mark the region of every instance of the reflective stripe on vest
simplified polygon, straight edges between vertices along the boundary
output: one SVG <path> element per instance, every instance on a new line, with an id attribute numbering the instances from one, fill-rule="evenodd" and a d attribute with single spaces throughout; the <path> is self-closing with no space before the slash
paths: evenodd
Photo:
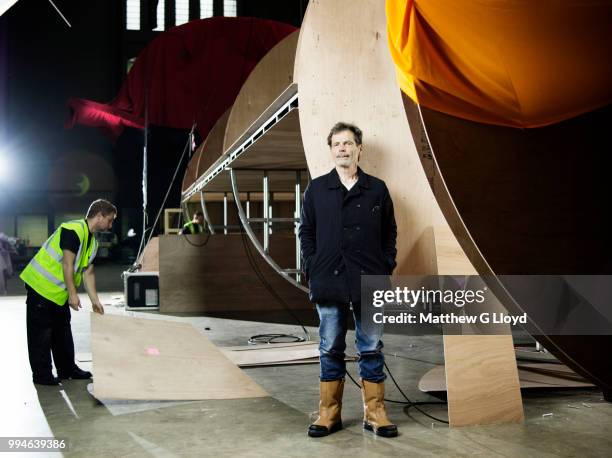
<path id="1" fill-rule="evenodd" d="M 75 256 L 73 280 L 76 288 L 81 285 L 83 273 L 93 261 L 97 252 L 98 244 L 95 238 L 89 244 L 89 231 L 85 220 L 77 220 L 62 224 L 43 245 L 21 274 L 20 278 L 42 296 L 60 305 L 65 304 L 68 298 L 67 288 L 64 279 L 62 262 L 64 257 L 60 245 L 61 237 L 60 233 L 61 229 L 74 230 L 79 240 L 79 247 L 77 255 Z"/>
<path id="2" fill-rule="evenodd" d="M 49 281 L 52 283 L 65 289 L 66 287 L 65 283 L 60 280 L 56 278 L 42 267 L 36 260 L 37 259 L 32 259 L 30 263 L 34 269 L 38 272 Z"/>

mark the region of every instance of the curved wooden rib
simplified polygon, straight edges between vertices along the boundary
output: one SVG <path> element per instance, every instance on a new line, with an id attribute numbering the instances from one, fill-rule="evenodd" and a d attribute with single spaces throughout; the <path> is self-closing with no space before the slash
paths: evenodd
<path id="1" fill-rule="evenodd" d="M 396 272 L 400 274 L 436 274 L 435 252 L 432 227 L 446 224 L 429 186 L 409 131 L 387 43 L 384 3 L 377 0 L 365 1 L 336 0 L 332 2 L 310 3 L 302 25 L 296 60 L 295 74 L 298 85 L 300 110 L 300 127 L 309 170 L 314 178 L 334 168 L 326 141 L 330 129 L 338 120 L 354 123 L 364 131 L 364 150 L 360 165 L 365 171 L 384 180 L 392 195 L 398 227 L 398 268 Z M 337 25 L 340 17 L 343 25 Z"/>
<path id="2" fill-rule="evenodd" d="M 443 212 L 467 255 L 480 274 L 540 274 L 547 275 L 612 274 L 612 239 L 608 231 L 612 217 L 608 209 L 611 190 L 609 171 L 612 167 L 612 158 L 606 153 L 612 150 L 612 138 L 609 133 L 612 117 L 612 106 L 555 125 L 536 129 L 522 130 L 474 123 L 420 107 L 421 119 L 413 102 L 404 96 L 405 109 L 414 135 L 425 128 L 429 141 L 422 148 L 433 151 L 435 166 L 431 174 L 433 190 Z M 602 387 L 607 398 L 612 392 L 612 362 L 605 352 L 612 344 L 612 336 L 558 336 L 534 335 L 548 350 L 573 369 Z M 516 312 L 525 311 L 530 317 L 539 316 L 530 304 L 517 304 L 507 295 L 499 298 L 509 310 Z"/>
<path id="3" fill-rule="evenodd" d="M 293 83 L 293 67 L 299 31 L 296 31 L 286 37 L 267 53 L 252 71 L 239 92 L 230 114 L 225 133 L 223 150 L 227 151 L 232 145 L 279 95 L 289 86 Z"/>
<path id="4" fill-rule="evenodd" d="M 197 149 L 191 158 L 186 168 L 182 183 L 181 192 L 184 193 L 195 181 L 198 177 L 197 170 L 198 164 L 205 148 L 206 139 Z"/>
<path id="5" fill-rule="evenodd" d="M 228 121 L 231 111 L 230 107 L 217 121 L 209 133 L 206 139 L 197 150 L 190 161 L 184 176 L 182 187 L 182 192 L 184 192 L 223 154 L 223 142 Z"/>
<path id="6" fill-rule="evenodd" d="M 378 0 L 335 0 L 331 2 L 310 2 L 301 30 L 296 60 L 296 80 L 298 84 L 300 125 L 306 157 L 311 174 L 316 177 L 328 172 L 333 166 L 326 139 L 331 126 L 340 120 L 357 124 L 364 131 L 364 151 L 360 164 L 365 171 L 385 180 L 393 198 L 398 229 L 398 274 L 434 274 L 438 272 L 433 227 L 448 227 L 433 195 L 408 126 L 387 43 L 384 3 Z M 449 416 L 451 425 L 478 424 L 506 421 L 520 421 L 523 416 L 511 338 L 507 336 L 450 336 L 456 339 L 445 340 L 445 355 L 449 376 Z M 482 371 L 469 369 L 484 366 L 493 372 L 505 375 L 504 379 L 487 379 Z M 469 353 L 475 346 L 487 349 L 475 355 Z M 421 142 L 421 137 L 414 137 L 417 143 Z"/>

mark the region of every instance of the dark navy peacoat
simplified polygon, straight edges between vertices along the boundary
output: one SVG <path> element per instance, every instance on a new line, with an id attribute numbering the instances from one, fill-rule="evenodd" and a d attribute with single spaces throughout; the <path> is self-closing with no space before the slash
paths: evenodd
<path id="1" fill-rule="evenodd" d="M 396 265 L 396 245 L 397 231 L 392 200 L 384 181 L 369 175 L 358 168 L 358 181 L 349 191 L 343 186 L 336 170 L 313 180 L 306 189 L 303 203 L 299 233 L 304 272 L 309 283 L 311 301 L 320 304 L 332 303 L 343 304 L 360 302 L 361 275 L 384 275 L 391 274 Z"/>

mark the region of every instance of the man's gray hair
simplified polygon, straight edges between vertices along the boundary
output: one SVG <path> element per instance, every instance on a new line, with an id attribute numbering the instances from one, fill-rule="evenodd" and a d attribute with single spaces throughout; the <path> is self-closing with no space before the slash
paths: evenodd
<path id="1" fill-rule="evenodd" d="M 349 131 L 353 133 L 355 141 L 357 145 L 361 145 L 362 143 L 363 134 L 361 130 L 356 125 L 348 123 L 342 122 L 337 122 L 331 129 L 327 138 L 327 143 L 330 148 L 331 146 L 331 142 L 332 136 L 338 133 L 345 131 Z"/>

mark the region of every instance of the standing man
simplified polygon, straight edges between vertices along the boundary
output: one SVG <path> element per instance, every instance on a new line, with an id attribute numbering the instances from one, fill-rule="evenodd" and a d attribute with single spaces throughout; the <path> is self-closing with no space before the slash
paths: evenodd
<path id="1" fill-rule="evenodd" d="M 319 418 L 307 429 L 310 437 L 325 436 L 342 428 L 341 413 L 344 378 L 346 373 L 345 358 L 347 323 L 348 315 L 352 311 L 356 329 L 356 344 L 364 407 L 363 428 L 383 437 L 397 437 L 397 427 L 388 420 L 384 404 L 384 386 L 382 328 L 361 326 L 361 275 L 390 275 L 395 267 L 397 231 L 391 197 L 384 182 L 363 172 L 357 165 L 362 151 L 362 132 L 356 125 L 339 122 L 330 131 L 327 141 L 335 167 L 331 172 L 312 181 L 305 192 L 299 232 L 305 274 L 309 281 L 310 299 L 316 306 L 320 320 L 320 391 Z"/>
<path id="2" fill-rule="evenodd" d="M 192 221 L 187 222 L 183 227 L 180 232 L 180 234 L 198 234 L 203 233 L 203 223 L 204 217 L 202 211 L 195 211 Z"/>
<path id="3" fill-rule="evenodd" d="M 90 205 L 85 219 L 70 221 L 62 224 L 43 245 L 21 274 L 20 278 L 24 281 L 27 292 L 27 332 L 29 359 L 35 384 L 50 385 L 58 385 L 62 379 L 91 379 L 92 374 L 77 367 L 74 360 L 74 345 L 70 323 L 71 319 L 70 308 L 77 312 L 81 307 L 77 289 L 83 280 L 94 311 L 103 315 L 104 310 L 96 291 L 93 261 L 96 255 L 98 244 L 93 235 L 94 232 L 110 230 L 118 211 L 109 201 L 98 199 Z M 51 352 L 57 372 L 58 377 L 53 377 L 51 363 Z"/>

